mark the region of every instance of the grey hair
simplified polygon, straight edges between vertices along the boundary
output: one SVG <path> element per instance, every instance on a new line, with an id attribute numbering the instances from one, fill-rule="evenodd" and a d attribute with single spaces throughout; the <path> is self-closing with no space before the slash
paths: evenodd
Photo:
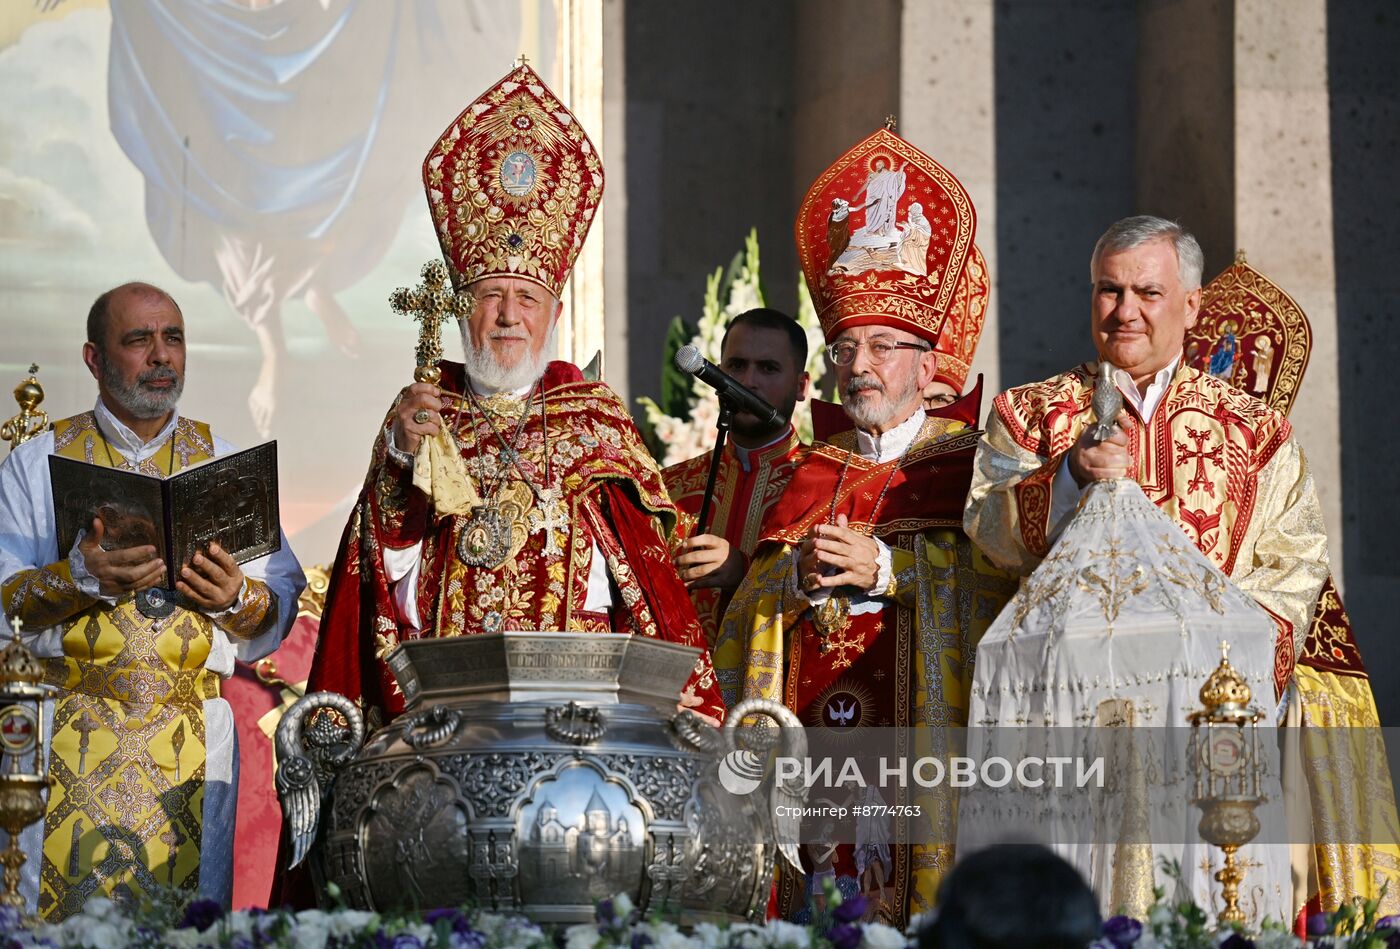
<path id="1" fill-rule="evenodd" d="M 1184 288 L 1189 291 L 1200 287 L 1204 264 L 1203 252 L 1196 238 L 1179 223 L 1155 216 L 1140 215 L 1122 219 L 1111 225 L 1097 241 L 1091 257 L 1091 281 L 1095 280 L 1095 273 L 1098 262 L 1104 253 L 1117 253 L 1137 247 L 1155 240 L 1169 241 L 1177 255 L 1179 278 Z"/>

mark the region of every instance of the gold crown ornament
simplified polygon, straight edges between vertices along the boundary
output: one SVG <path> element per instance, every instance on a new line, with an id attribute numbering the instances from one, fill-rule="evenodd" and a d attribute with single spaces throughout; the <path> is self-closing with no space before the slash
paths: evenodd
<path id="1" fill-rule="evenodd" d="M 435 227 L 453 284 L 460 291 L 474 281 L 493 276 L 514 276 L 537 282 L 558 298 L 577 258 L 600 201 L 604 182 L 602 163 L 592 142 L 577 120 L 530 66 L 522 62 L 462 111 L 446 129 L 423 162 L 423 178 Z"/>
<path id="2" fill-rule="evenodd" d="M 954 306 L 967 264 L 974 254 L 975 214 L 968 192 L 948 170 L 888 128 L 882 128 L 855 145 L 820 175 L 806 193 L 796 221 L 795 236 L 800 262 L 828 343 L 848 328 L 876 324 L 904 329 L 936 345 Z"/>

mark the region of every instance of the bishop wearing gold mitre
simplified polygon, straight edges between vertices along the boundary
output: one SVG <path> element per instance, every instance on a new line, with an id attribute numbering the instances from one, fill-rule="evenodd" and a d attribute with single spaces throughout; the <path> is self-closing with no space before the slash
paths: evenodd
<path id="1" fill-rule="evenodd" d="M 563 288 L 601 199 L 604 172 L 596 150 L 579 123 L 532 69 L 523 63 L 461 112 L 431 149 L 422 167 L 428 202 L 450 276 L 460 306 L 464 364 L 444 362 L 439 383 L 420 382 L 404 390 L 391 408 L 373 448 L 371 467 L 348 524 L 333 573 L 309 688 L 333 690 L 362 701 L 373 716 L 393 717 L 404 701 L 384 659 L 402 640 L 526 630 L 626 632 L 704 647 L 694 609 L 670 559 L 677 512 L 624 404 L 613 391 L 564 361 L 550 361 Z M 724 715 L 706 651 L 681 698 L 684 705 L 717 721 Z"/>
<path id="2" fill-rule="evenodd" d="M 1381 900 L 1380 915 L 1400 912 L 1400 827 L 1378 712 L 1351 623 L 1331 574 L 1327 575 L 1294 669 L 1303 729 L 1302 749 L 1312 808 L 1314 833 L 1309 890 L 1311 911 L 1331 912 L 1356 898 Z M 1311 327 L 1303 311 L 1288 294 L 1246 262 L 1242 252 L 1233 264 L 1204 287 L 1199 318 L 1186 332 L 1184 353 L 1192 367 L 1207 370 L 1212 359 L 1222 379 L 1287 416 L 1300 391 L 1311 348 Z"/>
<path id="3" fill-rule="evenodd" d="M 965 725 L 973 647 L 1015 588 L 967 540 L 959 525 L 977 443 L 976 406 L 956 419 L 926 412 L 922 393 L 934 380 L 939 359 L 934 352 L 973 248 L 975 214 L 965 189 L 945 168 L 891 131 L 881 129 L 853 147 L 821 175 L 805 195 L 796 224 L 797 249 L 828 346 L 846 419 L 813 445 L 764 523 L 753 561 L 722 622 L 714 654 L 725 702 L 762 698 L 781 701 L 809 727 L 856 745 L 874 729 L 919 726 L 924 735 Z M 833 853 L 803 853 L 806 880 L 785 873 L 778 885 L 785 915 L 798 913 L 809 898 L 820 906 L 825 880 L 862 889 L 874 914 L 897 923 L 931 907 L 938 883 L 951 866 L 955 799 L 947 792 L 915 795 L 907 786 L 883 790 L 885 806 L 904 807 L 909 817 L 863 819 Z M 827 241 L 829 217 L 846 206 L 849 241 L 834 247 Z"/>

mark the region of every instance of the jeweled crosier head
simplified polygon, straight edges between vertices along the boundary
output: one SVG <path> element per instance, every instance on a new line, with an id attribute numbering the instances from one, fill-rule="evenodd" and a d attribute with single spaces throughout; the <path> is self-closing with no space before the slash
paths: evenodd
<path id="1" fill-rule="evenodd" d="M 145 283 L 131 283 L 109 290 L 96 300 L 87 319 L 88 338 L 83 351 L 84 361 L 97 381 L 104 404 L 119 417 L 137 420 L 157 420 L 174 410 L 182 393 L 186 354 L 183 315 L 173 299 L 160 289 Z"/>
<path id="2" fill-rule="evenodd" d="M 540 284 L 522 277 L 494 276 L 472 283 L 468 289 L 476 301 L 473 311 L 461 324 L 466 372 L 471 379 L 490 389 L 515 390 L 531 385 L 542 376 L 554 351 L 560 302 Z"/>
<path id="3" fill-rule="evenodd" d="M 904 330 L 878 325 L 866 325 L 845 330 L 827 349 L 833 363 L 844 410 L 858 427 L 874 434 L 880 434 L 901 423 L 923 407 L 922 392 L 933 380 L 936 367 L 936 357 L 927 341 Z"/>

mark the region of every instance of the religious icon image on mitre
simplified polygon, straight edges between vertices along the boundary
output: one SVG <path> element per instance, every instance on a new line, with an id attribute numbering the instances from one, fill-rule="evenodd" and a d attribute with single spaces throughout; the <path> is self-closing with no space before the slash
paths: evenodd
<path id="1" fill-rule="evenodd" d="M 1291 406 L 1307 364 L 1311 346 L 1311 328 L 1302 310 L 1289 295 L 1246 262 L 1242 251 L 1233 263 L 1204 287 L 1196 324 L 1188 328 L 1184 339 L 1184 363 L 1265 401 L 1286 414 Z"/>
<path id="2" fill-rule="evenodd" d="M 889 129 L 880 129 L 851 148 L 819 176 L 809 189 L 799 210 L 795 235 L 802 267 L 827 339 L 834 339 L 843 328 L 875 323 L 900 326 L 935 343 L 951 310 L 965 270 L 974 253 L 975 214 L 967 191 L 949 171 Z"/>
<path id="3" fill-rule="evenodd" d="M 852 200 L 834 198 L 828 231 L 828 241 L 831 251 L 830 274 L 842 273 L 859 274 L 869 270 L 904 270 L 915 275 L 928 276 L 927 250 L 931 234 L 931 226 L 919 201 L 908 203 L 902 221 L 898 219 L 900 200 L 907 189 L 907 162 L 894 169 L 892 158 L 878 153 L 870 162 L 870 171 Z M 938 278 L 935 272 L 930 278 L 936 283 Z"/>

